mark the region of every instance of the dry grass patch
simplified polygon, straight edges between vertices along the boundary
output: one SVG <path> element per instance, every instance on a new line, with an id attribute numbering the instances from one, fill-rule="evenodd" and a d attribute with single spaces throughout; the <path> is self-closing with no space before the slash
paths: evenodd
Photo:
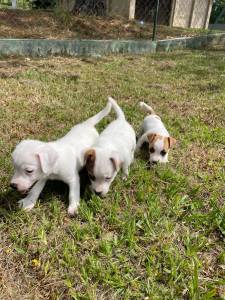
<path id="1" fill-rule="evenodd" d="M 69 13 L 57 11 L 53 12 L 34 10 L 0 10 L 0 36 L 7 38 L 38 38 L 61 39 L 87 38 L 90 39 L 151 39 L 152 35 L 152 24 L 147 23 L 143 26 L 134 21 L 128 21 L 122 18 L 117 19 L 108 17 L 80 16 L 70 15 Z M 193 36 L 201 33 L 208 32 L 205 30 L 195 30 L 176 28 L 171 29 L 169 26 L 158 26 L 158 38 L 162 39 L 183 36 Z"/>

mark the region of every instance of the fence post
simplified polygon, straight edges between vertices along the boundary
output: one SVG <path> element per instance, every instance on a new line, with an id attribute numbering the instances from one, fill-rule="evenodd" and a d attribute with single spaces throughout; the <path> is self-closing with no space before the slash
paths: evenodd
<path id="1" fill-rule="evenodd" d="M 152 40 L 154 41 L 156 39 L 156 35 L 157 23 L 158 19 L 159 5 L 159 0 L 156 0 L 156 5 L 154 19 L 153 29 L 153 33 Z"/>
<path id="2" fill-rule="evenodd" d="M 12 0 L 12 8 L 15 9 L 17 8 L 17 5 L 16 0 Z"/>

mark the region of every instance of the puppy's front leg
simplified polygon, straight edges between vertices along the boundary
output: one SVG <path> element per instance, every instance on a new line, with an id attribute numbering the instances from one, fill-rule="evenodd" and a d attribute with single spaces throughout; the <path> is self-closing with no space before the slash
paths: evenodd
<path id="1" fill-rule="evenodd" d="M 76 214 L 79 206 L 80 198 L 80 179 L 78 174 L 76 174 L 75 179 L 71 181 L 68 183 L 69 187 L 69 201 L 68 214 L 72 216 Z"/>
<path id="2" fill-rule="evenodd" d="M 127 180 L 129 173 L 129 165 L 128 161 L 125 160 L 122 165 L 122 170 L 123 174 L 122 178 L 123 180 Z"/>
<path id="3" fill-rule="evenodd" d="M 44 187 L 47 180 L 46 179 L 42 179 L 37 182 L 30 191 L 28 195 L 23 199 L 18 202 L 20 207 L 26 210 L 30 210 L 34 207 L 39 196 Z"/>

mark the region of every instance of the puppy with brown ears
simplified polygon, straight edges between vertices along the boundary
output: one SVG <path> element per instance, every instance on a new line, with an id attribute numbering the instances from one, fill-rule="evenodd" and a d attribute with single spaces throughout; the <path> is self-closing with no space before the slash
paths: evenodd
<path id="1" fill-rule="evenodd" d="M 86 152 L 84 157 L 86 166 L 91 182 L 91 189 L 98 195 L 105 196 L 109 190 L 110 186 L 120 169 L 122 168 L 125 179 L 128 175 L 128 170 L 130 165 L 133 161 L 136 144 L 136 138 L 135 133 L 131 125 L 126 121 L 124 113 L 115 100 L 109 97 L 109 101 L 117 115 L 117 119 L 110 123 L 100 135 L 93 147 Z"/>
<path id="2" fill-rule="evenodd" d="M 168 162 L 168 153 L 172 146 L 176 143 L 176 139 L 170 136 L 159 116 L 158 116 L 150 106 L 143 102 L 139 103 L 141 109 L 149 114 L 144 120 L 142 126 L 143 133 L 137 142 L 136 151 L 139 151 L 143 143 L 147 142 L 149 145 L 149 160 L 150 164 L 164 163 Z"/>

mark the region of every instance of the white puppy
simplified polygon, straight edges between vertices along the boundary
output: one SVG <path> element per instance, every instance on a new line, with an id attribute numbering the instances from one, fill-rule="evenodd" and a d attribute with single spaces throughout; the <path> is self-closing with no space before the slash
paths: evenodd
<path id="1" fill-rule="evenodd" d="M 109 124 L 103 132 L 102 132 L 94 145 L 94 147 L 88 150 L 85 154 L 85 160 L 86 166 L 91 182 L 91 187 L 94 192 L 99 195 L 102 196 L 106 195 L 112 182 L 120 169 L 121 168 L 126 178 L 128 175 L 128 169 L 134 158 L 134 154 L 136 143 L 136 139 L 134 130 L 131 126 L 126 120 L 123 112 L 116 102 L 116 101 L 109 97 L 109 101 L 111 102 L 112 106 L 116 113 L 117 119 Z"/>
<path id="2" fill-rule="evenodd" d="M 84 152 L 94 144 L 99 135 L 95 127 L 94 126 L 104 118 L 111 111 L 111 103 L 109 102 L 105 108 L 100 112 L 82 123 L 75 126 L 63 137 L 55 141 L 49 142 L 44 142 L 36 140 L 24 140 L 18 144 L 12 154 L 14 167 L 14 174 L 11 183 L 11 187 L 16 189 L 27 197 L 19 201 L 20 207 L 29 210 L 33 208 L 38 198 L 48 179 L 56 180 L 60 180 L 69 185 L 69 202 L 68 213 L 73 216 L 78 209 L 80 197 L 80 191 L 79 172 L 83 166 L 83 158 Z"/>
<path id="3" fill-rule="evenodd" d="M 147 142 L 149 145 L 149 160 L 150 164 L 156 164 L 157 162 L 164 163 L 168 162 L 168 154 L 170 149 L 176 142 L 176 140 L 170 136 L 159 116 L 155 114 L 154 110 L 148 105 L 143 102 L 140 102 L 140 106 L 142 110 L 150 114 L 144 120 L 142 125 L 143 135 L 139 139 L 137 143 L 136 151 L 139 151 L 144 142 Z"/>

